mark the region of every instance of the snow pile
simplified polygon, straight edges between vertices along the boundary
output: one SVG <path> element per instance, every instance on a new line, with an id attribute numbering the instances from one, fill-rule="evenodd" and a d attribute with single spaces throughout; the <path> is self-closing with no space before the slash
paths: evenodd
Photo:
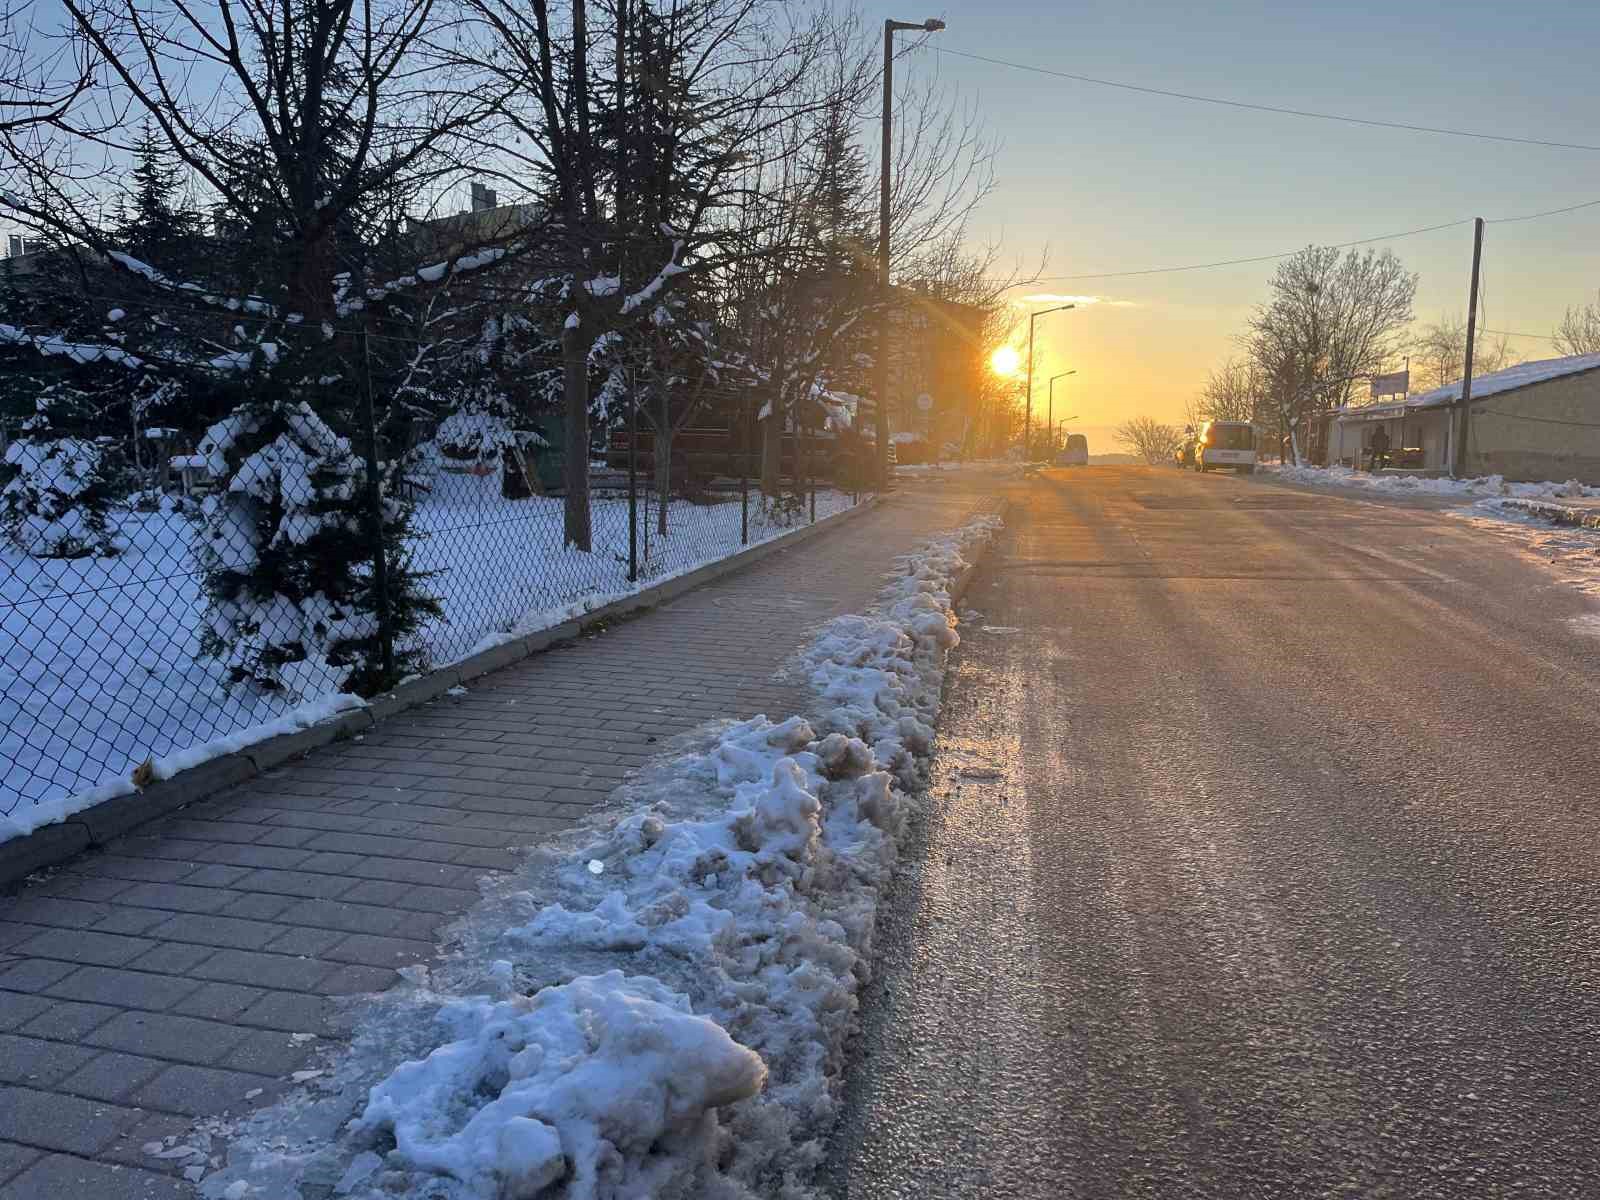
<path id="1" fill-rule="evenodd" d="M 713 1021 L 691 1014 L 687 1000 L 653 979 L 612 972 L 502 1001 L 467 999 L 447 1007 L 441 1019 L 463 1035 L 419 1062 L 408 1062 L 374 1090 L 358 1126 L 392 1130 L 398 1155 L 419 1168 L 449 1174 L 483 1196 L 530 1199 L 561 1179 L 573 1200 L 596 1200 L 603 1195 L 653 1195 L 657 1180 L 671 1177 L 675 1159 L 690 1157 L 709 1167 L 715 1148 L 715 1109 L 757 1094 L 767 1071 L 757 1055 L 739 1046 Z M 481 1105 L 486 1080 L 498 1082 L 498 1097 Z"/>
<path id="2" fill-rule="evenodd" d="M 425 1195 L 464 1199 L 807 1196 L 829 1122 L 860 987 L 868 974 L 877 899 L 895 859 L 907 787 L 922 779 L 948 649 L 956 644 L 949 589 L 999 520 L 987 515 L 907 556 L 873 616 L 840 618 L 826 628 L 802 658 L 824 701 L 821 721 L 757 719 L 726 725 L 708 748 L 672 759 L 630 789 L 630 810 L 587 834 L 585 842 L 534 860 L 518 889 L 488 904 L 460 932 L 468 968 L 467 986 L 500 994 L 451 1000 L 439 1012 L 448 1042 L 372 1087 L 347 1149 L 383 1156 L 357 1195 Z"/>
<path id="3" fill-rule="evenodd" d="M 1401 494 L 1477 497 L 1508 497 L 1538 499 L 1574 498 L 1600 495 L 1600 488 L 1586 486 L 1576 480 L 1561 482 L 1509 482 L 1499 475 L 1462 479 L 1440 478 L 1360 472 L 1343 466 L 1323 467 L 1262 464 L 1257 469 L 1270 472 L 1285 481 L 1320 486 L 1352 487 Z"/>

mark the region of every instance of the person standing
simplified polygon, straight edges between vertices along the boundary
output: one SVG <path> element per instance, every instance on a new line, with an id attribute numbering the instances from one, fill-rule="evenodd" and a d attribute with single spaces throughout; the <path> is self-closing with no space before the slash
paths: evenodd
<path id="1" fill-rule="evenodd" d="M 1375 473 L 1383 468 L 1390 448 L 1390 441 L 1385 424 L 1380 424 L 1373 434 L 1370 447 L 1371 455 L 1370 470 Z"/>

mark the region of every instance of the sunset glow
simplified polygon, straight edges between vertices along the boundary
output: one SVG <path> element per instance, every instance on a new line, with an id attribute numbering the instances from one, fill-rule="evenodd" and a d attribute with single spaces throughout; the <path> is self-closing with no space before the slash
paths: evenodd
<path id="1" fill-rule="evenodd" d="M 990 362 L 991 368 L 997 375 L 1008 378 L 1017 374 L 1021 365 L 1021 355 L 1014 347 L 1007 345 L 1002 345 L 993 352 Z"/>

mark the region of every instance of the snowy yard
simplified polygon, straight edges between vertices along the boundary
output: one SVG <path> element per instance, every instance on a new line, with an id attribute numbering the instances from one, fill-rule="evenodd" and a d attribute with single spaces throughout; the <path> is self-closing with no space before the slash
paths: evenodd
<path id="1" fill-rule="evenodd" d="M 136 765 L 263 725 L 291 712 L 300 702 L 226 685 L 222 664 L 199 653 L 203 581 L 191 549 L 191 524 L 180 512 L 124 512 L 115 517 L 127 549 L 115 558 L 38 559 L 0 547 L 0 630 L 4 638 L 0 714 L 0 841 L 36 823 L 31 808 L 127 776 Z M 629 509 L 626 497 L 598 497 L 593 506 L 594 554 L 564 549 L 560 499 L 502 500 L 497 476 L 441 475 L 416 512 L 415 563 L 435 575 L 426 586 L 442 601 L 445 615 L 422 635 L 435 665 L 456 661 L 510 631 L 528 633 L 740 549 L 742 508 L 737 494 L 706 504 L 670 503 L 667 538 L 657 536 L 654 512 L 640 514 L 640 583 L 628 582 Z M 755 495 L 750 502 L 750 541 L 768 541 L 807 519 L 769 517 Z M 849 494 L 818 491 L 818 519 L 852 506 Z"/>

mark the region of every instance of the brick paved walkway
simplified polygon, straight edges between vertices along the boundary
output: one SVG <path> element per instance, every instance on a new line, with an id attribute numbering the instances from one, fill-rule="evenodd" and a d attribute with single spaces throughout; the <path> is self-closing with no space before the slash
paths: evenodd
<path id="1" fill-rule="evenodd" d="M 957 478 L 900 492 L 880 509 L 608 631 L 477 680 L 465 697 L 437 701 L 381 724 L 361 741 L 326 748 L 136 832 L 0 900 L 0 1200 L 102 1200 L 192 1196 L 181 1161 L 161 1161 L 141 1147 L 188 1130 L 192 1118 L 267 1104 L 331 1037 L 334 998 L 387 988 L 400 966 L 432 960 L 437 930 L 476 902 L 480 876 L 514 866 L 518 848 L 572 823 L 655 753 L 656 744 L 714 717 L 808 712 L 810 693 L 773 676 L 819 623 L 872 602 L 889 559 L 923 536 L 961 523 L 984 481 Z"/>

